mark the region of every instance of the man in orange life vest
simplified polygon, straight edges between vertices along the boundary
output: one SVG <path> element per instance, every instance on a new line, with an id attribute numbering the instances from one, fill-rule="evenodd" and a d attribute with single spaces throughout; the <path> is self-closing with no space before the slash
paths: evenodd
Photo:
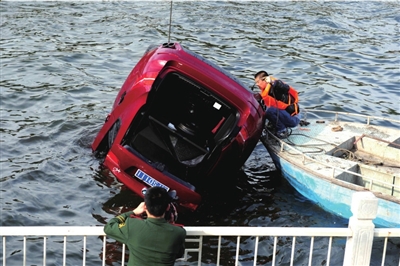
<path id="1" fill-rule="evenodd" d="M 289 134 L 287 128 L 295 127 L 299 124 L 300 120 L 299 116 L 298 93 L 295 89 L 283 82 L 271 76 L 265 71 L 259 71 L 254 76 L 256 85 L 260 88 L 262 97 L 267 108 L 266 113 L 266 117 L 275 129 L 276 131 L 276 135 L 280 138 L 286 138 Z"/>

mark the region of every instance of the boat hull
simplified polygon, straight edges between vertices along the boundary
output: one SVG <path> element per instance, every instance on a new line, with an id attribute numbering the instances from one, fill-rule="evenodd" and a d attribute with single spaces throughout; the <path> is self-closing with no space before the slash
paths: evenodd
<path id="1" fill-rule="evenodd" d="M 328 181 L 314 176 L 303 169 L 295 166 L 287 161 L 274 154 L 274 152 L 270 152 L 273 161 L 277 169 L 281 170 L 282 175 L 292 187 L 302 195 L 320 206 L 324 209 L 339 216 L 347 219 L 352 216 L 351 207 L 352 197 L 355 190 L 349 189 L 341 186 L 335 185 Z M 390 201 L 378 198 L 378 208 L 377 217 L 372 222 L 379 227 L 396 228 L 400 228 L 400 208 L 398 204 Z"/>
<path id="2" fill-rule="evenodd" d="M 390 139 L 388 146 L 392 143 L 394 150 L 392 157 L 391 167 L 388 167 L 382 170 L 382 175 L 388 175 L 387 180 L 394 184 L 390 189 L 384 189 L 382 185 L 376 188 L 366 179 L 360 181 L 363 177 L 357 176 L 350 178 L 351 171 L 360 172 L 363 167 L 378 171 L 380 166 L 365 166 L 359 161 L 354 162 L 346 160 L 329 155 L 329 148 L 324 147 L 322 154 L 317 154 L 315 151 L 307 153 L 300 152 L 306 145 L 304 140 L 296 140 L 296 133 L 304 135 L 306 130 L 310 137 L 313 133 L 313 124 L 320 120 L 310 119 L 311 127 L 302 126 L 292 130 L 292 136 L 285 140 L 280 140 L 272 136 L 271 132 L 266 131 L 261 140 L 268 151 L 277 169 L 281 171 L 283 177 L 302 195 L 320 206 L 330 212 L 347 219 L 352 216 L 351 207 L 352 197 L 355 191 L 371 191 L 377 196 L 378 202 L 378 207 L 377 216 L 374 220 L 374 224 L 378 227 L 400 228 L 400 202 L 398 184 L 399 184 L 398 165 L 395 165 L 397 158 L 398 149 L 393 140 L 400 137 L 396 128 L 386 131 L 386 129 L 378 126 L 374 127 L 368 126 L 368 130 L 377 134 L 381 130 L 389 133 L 385 135 Z M 326 135 L 319 129 L 315 136 L 318 137 L 325 136 L 325 142 L 341 141 L 339 135 L 346 133 L 341 131 L 337 134 L 333 131 Z M 355 132 L 359 124 L 346 123 L 342 124 L 335 122 L 332 127 L 335 131 L 340 126 L 342 131 L 344 131 L 350 128 Z M 363 141 L 362 145 L 366 146 L 367 140 L 359 139 L 355 138 L 355 142 L 351 139 L 350 143 Z M 311 143 L 309 147 L 318 148 L 322 147 Z M 317 164 L 317 159 L 322 159 L 325 163 Z M 391 148 L 386 148 L 386 152 L 388 155 Z M 369 170 L 368 174 L 372 179 L 372 172 Z M 319 126 L 320 128 L 329 127 L 329 125 Z M 379 153 L 379 148 L 376 148 L 375 153 Z M 384 194 L 389 190 L 389 195 Z M 291 148 L 287 147 L 290 142 Z M 364 134 L 355 134 L 361 136 Z M 363 186 L 360 184 L 369 184 Z"/>

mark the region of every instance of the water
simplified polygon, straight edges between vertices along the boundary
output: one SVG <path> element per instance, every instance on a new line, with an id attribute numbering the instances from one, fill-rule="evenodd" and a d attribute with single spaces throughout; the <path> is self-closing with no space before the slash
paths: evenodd
<path id="1" fill-rule="evenodd" d="M 101 225 L 118 213 L 136 206 L 141 201 L 100 167 L 100 161 L 93 157 L 90 147 L 106 116 L 120 87 L 135 64 L 150 44 L 159 44 L 168 41 L 170 1 L 142 2 L 1 2 L 1 72 L 0 127 L 1 169 L 0 184 L 1 226 Z M 173 3 L 171 41 L 176 41 L 220 65 L 250 86 L 255 72 L 264 69 L 298 89 L 303 107 L 363 113 L 400 119 L 399 67 L 400 41 L 400 7 L 398 1 L 364 2 L 323 2 L 319 1 L 241 2 L 182 1 Z M 207 198 L 196 213 L 181 213 L 179 222 L 188 225 L 276 226 L 322 226 L 347 227 L 347 221 L 326 212 L 297 193 L 281 179 L 265 149 L 259 144 L 244 167 L 234 178 L 241 178 L 237 191 L 226 191 L 220 187 L 221 196 Z M 398 265 L 399 246 L 389 245 L 386 265 Z M 16 258 L 21 255 L 20 247 L 12 247 L 7 252 L 7 265 L 18 265 Z M 326 243 L 314 252 L 317 265 L 326 265 Z M 340 246 L 333 250 L 331 265 L 339 265 L 343 256 L 343 243 L 339 241 Z M 290 241 L 283 240 L 283 245 L 289 248 L 280 254 L 280 264 L 285 266 L 290 255 Z M 30 265 L 41 263 L 42 253 L 30 257 Z M 307 263 L 307 257 L 296 255 L 296 265 Z M 242 265 L 253 265 L 243 256 Z M 269 266 L 271 259 L 265 254 L 264 262 Z M 72 256 L 67 265 L 77 265 Z M 48 265 L 60 265 L 59 260 L 53 260 Z M 224 257 L 231 258 L 235 252 L 228 252 Z M 261 245 L 269 246 L 266 239 Z"/>

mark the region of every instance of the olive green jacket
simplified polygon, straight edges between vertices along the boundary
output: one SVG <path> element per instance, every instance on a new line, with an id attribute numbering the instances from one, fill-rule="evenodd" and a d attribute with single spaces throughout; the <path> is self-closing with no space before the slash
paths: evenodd
<path id="1" fill-rule="evenodd" d="M 129 259 L 128 266 L 157 266 L 174 265 L 176 259 L 182 257 L 185 247 L 186 230 L 179 226 L 168 223 L 164 218 L 157 219 L 153 218 L 142 219 L 138 218 L 130 218 L 131 212 L 126 212 L 112 219 L 105 225 L 104 230 L 107 236 L 127 245 L 129 252 Z"/>

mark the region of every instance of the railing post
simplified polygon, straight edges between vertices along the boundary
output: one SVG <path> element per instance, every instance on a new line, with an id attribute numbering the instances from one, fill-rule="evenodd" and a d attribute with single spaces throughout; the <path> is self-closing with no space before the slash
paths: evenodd
<path id="1" fill-rule="evenodd" d="M 358 265 L 359 266 L 369 266 L 371 257 L 372 247 L 374 235 L 374 229 L 375 227 L 372 220 L 376 218 L 378 205 L 378 200 L 372 192 L 355 192 L 353 195 L 351 209 L 353 215 L 349 221 L 349 227 L 352 231 L 352 237 L 348 237 L 346 243 L 344 261 L 343 265 L 348 266 Z"/>

